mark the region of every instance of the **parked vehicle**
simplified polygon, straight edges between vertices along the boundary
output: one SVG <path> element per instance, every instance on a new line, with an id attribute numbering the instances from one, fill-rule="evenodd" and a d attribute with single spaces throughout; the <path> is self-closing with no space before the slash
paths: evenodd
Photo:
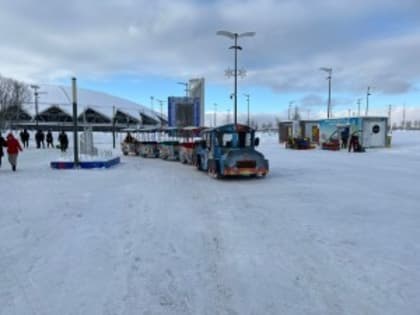
<path id="1" fill-rule="evenodd" d="M 164 160 L 175 161 L 179 160 L 179 153 L 180 143 L 178 137 L 178 128 L 174 127 L 167 127 L 165 128 L 161 128 L 161 138 L 159 144 L 159 157 Z"/>
<path id="2" fill-rule="evenodd" d="M 255 138 L 255 130 L 246 125 L 238 124 L 229 124 L 205 130 L 201 132 L 202 140 L 197 151 L 197 169 L 208 172 L 210 176 L 217 178 L 228 176 L 264 176 L 268 174 L 269 170 L 268 160 L 265 159 L 262 153 L 258 152 L 255 148 L 259 143 L 259 138 Z"/>
<path id="3" fill-rule="evenodd" d="M 179 154 L 181 163 L 186 164 L 195 165 L 195 160 L 196 154 L 193 153 L 196 152 L 201 140 L 200 136 L 200 132 L 205 129 L 202 127 L 198 127 L 193 126 L 189 127 L 185 127 L 180 130 L 180 145 Z"/>

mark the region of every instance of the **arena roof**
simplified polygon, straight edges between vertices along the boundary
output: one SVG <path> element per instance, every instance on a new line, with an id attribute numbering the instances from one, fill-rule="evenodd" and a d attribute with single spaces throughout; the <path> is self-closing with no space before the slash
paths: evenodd
<path id="1" fill-rule="evenodd" d="M 78 88 L 77 92 L 78 104 L 78 113 L 81 114 L 87 109 L 91 115 L 96 112 L 112 121 L 115 106 L 115 113 L 126 115 L 130 120 L 135 119 L 140 122 L 141 117 L 146 116 L 149 123 L 155 120 L 157 125 L 161 120 L 159 114 L 142 105 L 136 103 L 125 99 L 107 94 L 107 93 Z M 52 107 L 58 107 L 65 113 L 71 115 L 72 111 L 72 94 L 71 87 L 52 85 L 40 85 L 38 100 L 38 113 L 48 113 Z M 34 95 L 32 95 L 32 100 L 23 107 L 32 117 L 35 117 Z"/>

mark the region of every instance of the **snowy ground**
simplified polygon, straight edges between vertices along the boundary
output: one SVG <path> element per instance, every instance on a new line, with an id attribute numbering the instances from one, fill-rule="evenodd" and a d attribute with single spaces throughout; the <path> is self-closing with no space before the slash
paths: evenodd
<path id="1" fill-rule="evenodd" d="M 394 134 L 392 149 L 369 150 L 364 154 L 340 152 L 286 150 L 277 144 L 275 135 L 263 137 L 260 149 L 270 160 L 271 173 L 267 178 L 259 180 L 215 180 L 189 166 L 174 162 L 123 156 L 121 165 L 109 170 L 51 170 L 48 162 L 61 156 L 56 150 L 26 150 L 19 158 L 18 172 L 12 173 L 5 159 L 0 172 L 0 314 L 149 314 L 238 314 L 420 314 L 420 179 L 420 133 L 399 132 Z"/>

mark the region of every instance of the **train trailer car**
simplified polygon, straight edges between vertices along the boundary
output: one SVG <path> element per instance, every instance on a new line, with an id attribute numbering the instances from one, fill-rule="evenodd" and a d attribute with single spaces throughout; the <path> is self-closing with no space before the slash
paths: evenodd
<path id="1" fill-rule="evenodd" d="M 195 165 L 196 163 L 196 156 L 197 148 L 199 147 L 201 138 L 200 137 L 200 132 L 205 129 L 202 127 L 191 126 L 189 127 L 185 127 L 180 130 L 180 145 L 179 152 L 180 162 L 184 164 Z"/>
<path id="2" fill-rule="evenodd" d="M 228 124 L 221 126 L 204 130 L 201 135 L 203 139 L 197 152 L 197 169 L 208 172 L 209 175 L 215 178 L 220 178 L 230 176 L 257 176 L 262 177 L 267 175 L 269 171 L 269 163 L 262 153 L 258 152 L 255 148 L 259 143 L 259 139 L 255 137 L 255 130 L 246 125 L 238 124 Z"/>
<path id="3" fill-rule="evenodd" d="M 158 158 L 159 156 L 159 144 L 157 140 L 158 134 L 157 136 L 158 130 L 159 129 L 153 128 L 145 128 L 139 130 L 140 140 L 140 156 L 144 157 L 145 158 Z"/>
<path id="4" fill-rule="evenodd" d="M 161 129 L 161 139 L 159 145 L 159 158 L 170 161 L 179 161 L 179 155 L 180 143 L 178 139 L 178 128 L 174 127 L 167 127 Z"/>
<path id="5" fill-rule="evenodd" d="M 130 155 L 136 155 L 136 156 L 140 155 L 140 143 L 136 137 L 132 136 L 131 132 L 135 132 L 134 128 L 133 130 L 127 130 L 126 129 L 127 133 L 123 141 L 120 143 L 122 152 L 125 156 Z"/>

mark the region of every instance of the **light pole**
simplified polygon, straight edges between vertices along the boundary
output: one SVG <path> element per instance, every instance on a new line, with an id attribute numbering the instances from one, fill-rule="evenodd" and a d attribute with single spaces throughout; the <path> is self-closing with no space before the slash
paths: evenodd
<path id="1" fill-rule="evenodd" d="M 369 108 L 369 96 L 371 95 L 370 90 L 371 89 L 369 85 L 367 89 L 366 100 L 366 107 L 365 116 L 368 116 Z"/>
<path id="2" fill-rule="evenodd" d="M 244 94 L 244 95 L 247 99 L 247 125 L 250 126 L 250 94 Z"/>
<path id="3" fill-rule="evenodd" d="M 331 86 L 332 72 L 332 68 L 322 67 L 319 69 L 328 73 L 328 77 L 326 78 L 329 82 L 328 95 L 328 99 L 327 114 L 327 118 L 330 118 L 331 112 Z"/>
<path id="4" fill-rule="evenodd" d="M 40 87 L 37 85 L 30 85 L 30 86 L 34 91 L 34 95 L 35 111 L 35 115 L 36 127 L 38 130 L 38 98 L 39 96 L 38 91 Z"/>
<path id="5" fill-rule="evenodd" d="M 292 105 L 294 104 L 294 101 L 289 101 L 288 114 L 288 120 L 291 120 L 292 119 L 291 116 Z"/>
<path id="6" fill-rule="evenodd" d="M 237 52 L 238 50 L 242 50 L 242 46 L 238 46 L 237 42 L 239 37 L 251 37 L 255 36 L 256 32 L 247 32 L 239 34 L 238 33 L 234 33 L 227 31 L 222 30 L 215 33 L 218 35 L 224 36 L 234 40 L 234 46 L 232 46 L 228 49 L 234 49 L 235 53 L 234 54 L 234 123 L 236 126 L 237 122 L 237 77 L 238 73 L 237 68 Z"/>
<path id="7" fill-rule="evenodd" d="M 214 122 L 213 120 L 214 126 L 215 128 L 216 126 L 216 117 L 217 105 L 218 104 L 214 103 L 214 116 L 213 118 Z"/>
<path id="8" fill-rule="evenodd" d="M 361 103 L 361 99 L 360 97 L 357 101 L 358 107 L 358 114 L 359 118 L 361 114 L 361 107 L 360 109 Z"/>
<path id="9" fill-rule="evenodd" d="M 188 97 L 189 91 L 188 84 L 189 86 L 188 82 L 177 82 L 177 84 L 184 85 L 185 87 L 186 97 Z"/>
<path id="10" fill-rule="evenodd" d="M 156 99 L 157 103 L 158 101 L 160 105 L 160 109 L 161 123 L 163 120 L 163 105 L 164 101 L 159 99 Z"/>
<path id="11" fill-rule="evenodd" d="M 78 147 L 78 136 L 77 107 L 77 84 L 76 79 L 74 76 L 72 79 L 72 96 L 73 104 L 72 102 L 73 114 L 73 134 L 74 154 L 74 167 L 78 167 L 79 162 Z"/>
<path id="12" fill-rule="evenodd" d="M 151 101 L 151 107 L 152 113 L 154 110 L 154 104 L 153 100 L 154 102 L 154 97 L 152 96 L 150 97 Z"/>

